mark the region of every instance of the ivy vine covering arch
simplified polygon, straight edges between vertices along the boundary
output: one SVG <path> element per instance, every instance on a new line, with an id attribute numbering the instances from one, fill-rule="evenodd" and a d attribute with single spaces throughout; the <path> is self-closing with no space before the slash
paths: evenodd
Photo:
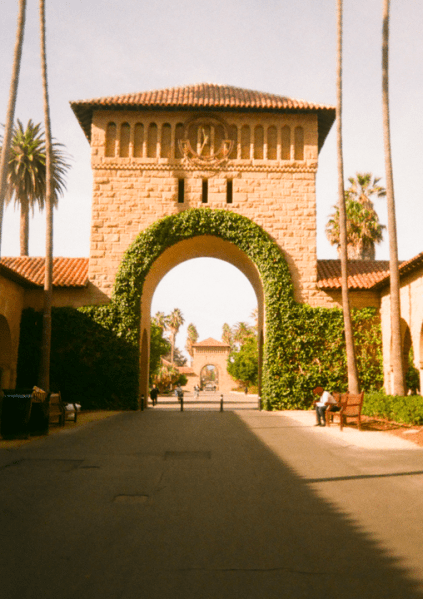
<path id="1" fill-rule="evenodd" d="M 80 309 L 133 348 L 134 360 L 127 368 L 128 387 L 133 380 L 134 397 L 128 398 L 128 405 L 136 405 L 136 356 L 139 351 L 139 332 L 141 296 L 145 279 L 152 265 L 165 250 L 178 242 L 202 235 L 216 236 L 234 244 L 251 259 L 259 271 L 263 285 L 266 323 L 266 334 L 263 355 L 262 398 L 264 407 L 268 409 L 303 409 L 309 407 L 313 398 L 312 389 L 318 385 L 334 390 L 346 391 L 347 381 L 342 309 L 336 308 L 315 308 L 295 302 L 291 277 L 287 264 L 278 246 L 266 232 L 248 218 L 229 211 L 206 208 L 188 210 L 159 220 L 138 236 L 125 254 L 117 275 L 111 303 L 105 306 Z M 354 335 L 359 349 L 357 356 L 360 378 L 364 389 L 380 388 L 382 378 L 381 361 L 380 323 L 376 309 L 367 308 L 353 312 Z"/>
<path id="2" fill-rule="evenodd" d="M 120 317 L 121 326 L 119 334 L 138 344 L 138 330 L 140 318 L 140 300 L 145 279 L 153 263 L 166 249 L 179 242 L 199 235 L 212 235 L 234 244 L 254 262 L 262 279 L 266 309 L 267 331 L 264 347 L 263 376 L 263 400 L 268 404 L 273 404 L 272 398 L 281 384 L 282 371 L 277 362 L 284 360 L 278 345 L 278 333 L 283 329 L 283 323 L 291 320 L 289 316 L 295 307 L 291 277 L 287 264 L 278 246 L 263 229 L 247 218 L 232 212 L 207 208 L 185 210 L 177 215 L 168 216 L 158 221 L 140 234 L 127 251 L 118 271 L 112 298 L 112 303 Z"/>

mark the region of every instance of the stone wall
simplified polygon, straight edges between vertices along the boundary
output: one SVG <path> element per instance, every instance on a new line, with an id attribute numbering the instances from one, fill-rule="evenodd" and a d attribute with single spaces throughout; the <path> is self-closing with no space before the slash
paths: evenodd
<path id="1" fill-rule="evenodd" d="M 414 366 L 420 370 L 421 391 L 423 388 L 423 269 L 420 268 L 410 275 L 401 277 L 401 287 L 400 294 L 403 346 L 406 335 L 410 334 L 414 357 Z M 381 293 L 381 312 L 384 370 L 384 385 L 387 392 L 392 394 L 393 390 L 392 383 L 391 348 L 390 309 L 390 302 L 389 287 L 386 287 Z"/>
<path id="2" fill-rule="evenodd" d="M 0 275 L 0 388 L 14 388 L 16 380 L 17 363 L 19 344 L 21 313 L 24 305 L 24 298 L 25 290 L 18 284 Z"/>

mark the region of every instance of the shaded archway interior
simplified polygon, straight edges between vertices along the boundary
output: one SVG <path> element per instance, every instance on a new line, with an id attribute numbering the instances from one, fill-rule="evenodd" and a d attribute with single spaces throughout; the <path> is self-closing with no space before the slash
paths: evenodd
<path id="1" fill-rule="evenodd" d="M 257 297 L 258 313 L 259 365 L 259 393 L 261 386 L 261 371 L 264 331 L 264 293 L 263 286 L 258 269 L 251 259 L 235 245 L 218 237 L 207 235 L 203 235 L 184 240 L 165 250 L 153 264 L 145 280 L 141 300 L 141 308 L 140 339 L 150 339 L 150 330 L 151 306 L 155 290 L 162 279 L 169 271 L 183 262 L 197 258 L 214 258 L 230 263 L 241 271 L 246 277 L 252 286 Z M 149 361 L 149 349 L 147 353 L 143 351 L 140 358 L 140 393 L 146 399 L 148 395 Z"/>

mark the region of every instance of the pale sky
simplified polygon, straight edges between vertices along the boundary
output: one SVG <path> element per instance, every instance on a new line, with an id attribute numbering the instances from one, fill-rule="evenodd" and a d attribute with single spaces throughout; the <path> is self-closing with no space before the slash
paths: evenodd
<path id="1" fill-rule="evenodd" d="M 69 105 L 71 101 L 206 82 L 236 86 L 334 105 L 336 100 L 336 0 L 213 0 L 157 0 L 153 2 L 88 0 L 47 1 L 47 46 L 53 136 L 66 146 L 74 160 L 66 191 L 55 214 L 54 252 L 56 256 L 89 256 L 92 182 L 89 145 Z M 423 99 L 423 42 L 421 31 L 423 20 L 423 3 L 413 0 L 391 0 L 390 89 L 394 179 L 400 259 L 408 259 L 422 251 L 423 192 L 419 176 L 423 162 L 423 121 L 421 114 Z M 382 0 L 344 0 L 344 170 L 346 178 L 358 172 L 371 172 L 384 180 L 384 165 L 381 105 L 381 30 Z M 238 307 L 234 315 L 217 308 L 214 326 L 198 309 L 206 300 L 196 297 L 196 288 L 190 289 L 185 299 L 175 297 L 171 272 L 156 291 L 153 308 L 169 312 L 175 307 L 181 308 L 188 323 L 194 320 L 202 338 L 220 335 L 221 325 L 247 319 L 256 303 L 248 283 L 246 288 L 226 265 L 224 269 L 213 270 L 214 290 L 220 285 L 227 296 L 223 304 Z M 15 116 L 25 123 L 31 118 L 36 122 L 43 121 L 38 32 L 38 1 L 28 0 L 27 21 L 18 102 Z M 337 171 L 335 145 L 335 131 L 333 127 L 320 154 L 317 188 L 318 259 L 336 258 L 336 250 L 326 239 L 324 231 L 327 220 L 337 199 Z M 10 80 L 17 12 L 17 0 L 0 0 L 0 123 L 5 121 Z M 11 207 L 4 215 L 2 250 L 4 256 L 19 255 L 18 214 Z M 30 256 L 45 255 L 44 215 L 36 215 L 31 224 Z M 375 200 L 382 224 L 387 222 L 384 200 Z M 389 259 L 386 241 L 377 248 L 377 259 Z M 189 281 L 185 264 L 175 279 Z M 177 343 L 183 348 L 185 340 L 183 331 Z"/>

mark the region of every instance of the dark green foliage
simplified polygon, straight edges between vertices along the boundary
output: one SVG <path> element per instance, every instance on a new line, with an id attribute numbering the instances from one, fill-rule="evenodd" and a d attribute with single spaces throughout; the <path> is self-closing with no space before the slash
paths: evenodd
<path id="1" fill-rule="evenodd" d="M 108 328 L 109 316 L 103 306 L 101 309 L 91 308 L 78 310 L 71 308 L 55 308 L 52 312 L 51 385 L 52 390 L 60 390 L 64 401 L 80 403 L 84 409 L 136 409 L 138 405 L 137 400 L 138 388 L 137 349 L 125 340 L 115 337 Z M 27 308 L 22 316 L 17 386 L 32 386 L 37 383 L 37 375 L 40 351 L 42 315 Z M 104 319 L 106 326 L 101 324 L 102 316 L 108 316 Z"/>
<path id="2" fill-rule="evenodd" d="M 423 399 L 421 395 L 398 396 L 387 395 L 381 392 L 374 392 L 366 393 L 364 397 L 363 408 L 362 413 L 368 416 L 385 419 L 396 422 L 410 424 L 414 425 L 423 424 Z"/>
<path id="3" fill-rule="evenodd" d="M 409 351 L 408 360 L 408 366 L 407 370 L 405 374 L 405 379 L 406 387 L 414 394 L 420 391 L 420 374 L 418 369 L 414 365 L 414 354 L 412 346 Z"/>

